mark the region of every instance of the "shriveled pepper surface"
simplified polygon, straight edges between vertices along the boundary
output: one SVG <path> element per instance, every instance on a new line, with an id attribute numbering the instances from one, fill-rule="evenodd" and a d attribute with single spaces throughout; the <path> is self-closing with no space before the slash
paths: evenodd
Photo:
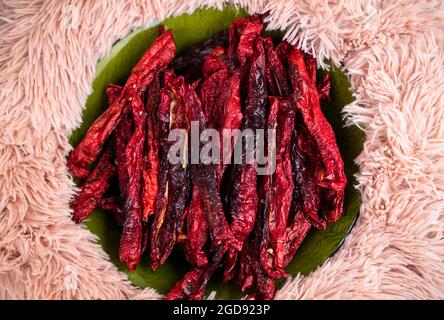
<path id="1" fill-rule="evenodd" d="M 241 4 L 252 12 L 270 11 L 271 27 L 289 28 L 288 39 L 298 43 L 305 49 L 314 49 L 318 58 L 329 57 L 336 63 L 343 62 L 348 69 L 357 100 L 346 109 L 350 120 L 364 128 L 367 138 L 364 151 L 358 160 L 361 170 L 358 179 L 363 201 L 360 219 L 340 251 L 323 266 L 308 276 L 295 279 L 278 292 L 277 298 L 444 298 L 444 286 L 442 262 L 444 255 L 442 235 L 443 225 L 444 184 L 442 155 L 444 147 L 443 108 L 443 52 L 433 34 L 442 23 L 437 6 L 402 1 L 364 1 L 359 4 L 346 1 L 339 5 L 301 1 L 247 2 Z M 0 39 L 0 105 L 0 157 L 1 169 L 0 189 L 2 196 L 0 216 L 0 298 L 157 298 L 152 290 L 141 291 L 132 287 L 107 259 L 101 248 L 93 242 L 92 234 L 70 222 L 69 201 L 73 193 L 73 184 L 67 176 L 66 155 L 69 148 L 67 136 L 79 124 L 82 107 L 90 90 L 97 60 L 102 57 L 115 41 L 137 26 L 206 4 L 221 5 L 219 1 L 172 2 L 160 1 L 132 4 L 117 1 L 113 3 L 86 3 L 71 1 L 68 7 L 63 4 L 32 2 L 26 4 L 4 1 L 0 3 L 2 35 Z M 76 7 L 81 8 L 81 14 L 71 14 Z M 94 23 L 103 18 L 103 24 Z"/>

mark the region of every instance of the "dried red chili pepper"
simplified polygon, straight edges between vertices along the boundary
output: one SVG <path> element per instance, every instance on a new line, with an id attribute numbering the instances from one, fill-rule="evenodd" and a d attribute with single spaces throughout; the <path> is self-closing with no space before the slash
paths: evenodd
<path id="1" fill-rule="evenodd" d="M 120 95 L 120 94 L 122 91 L 123 87 L 118 85 L 113 84 L 109 84 L 106 89 L 106 94 L 109 107 L 110 106 L 117 100 Z"/>
<path id="2" fill-rule="evenodd" d="M 319 99 L 321 100 L 330 101 L 330 89 L 331 87 L 329 74 L 325 74 L 321 81 L 318 85 L 317 87 L 319 95 Z"/>
<path id="3" fill-rule="evenodd" d="M 243 243 L 251 231 L 253 227 L 256 215 L 258 199 L 257 182 L 257 163 L 255 159 L 252 164 L 247 164 L 247 157 L 253 155 L 247 155 L 245 141 L 243 141 L 242 165 L 234 165 L 233 172 L 230 211 L 231 221 L 230 225 L 234 235 L 240 245 L 239 248 L 231 248 L 228 253 L 226 270 L 223 278 L 228 281 L 232 276 L 238 253 Z M 247 94 L 244 111 L 244 118 L 243 129 L 251 129 L 255 135 L 257 129 L 264 129 L 266 121 L 267 92 L 265 74 L 265 54 L 263 45 L 259 38 L 255 46 L 255 51 L 250 68 L 248 83 Z"/>
<path id="4" fill-rule="evenodd" d="M 290 155 L 290 144 L 295 122 L 295 111 L 292 104 L 285 100 L 279 100 L 275 98 L 270 98 L 271 107 L 268 119 L 268 128 L 276 130 L 276 165 L 275 172 L 264 177 L 265 190 L 265 196 L 264 224 L 260 258 L 262 266 L 269 276 L 279 278 L 287 275 L 283 268 L 285 252 L 285 234 L 291 205 L 294 186 L 292 178 L 292 169 Z"/>
<path id="5" fill-rule="evenodd" d="M 223 148 L 221 155 L 221 165 L 218 166 L 218 174 L 219 190 L 223 174 L 228 162 L 231 158 L 233 149 L 236 142 L 236 137 L 231 141 L 224 141 L 224 130 L 238 130 L 241 126 L 243 117 L 241 109 L 240 96 L 240 74 L 238 70 L 231 73 L 223 60 L 219 55 L 219 63 L 224 66 L 209 76 L 202 84 L 200 92 L 200 96 L 205 117 L 207 120 L 207 127 L 212 128 L 217 130 L 221 138 L 219 145 Z M 226 147 L 224 143 L 230 143 Z"/>
<path id="6" fill-rule="evenodd" d="M 71 203 L 71 207 L 73 208 L 73 214 L 72 218 L 75 222 L 79 223 L 89 216 L 97 205 L 110 185 L 110 180 L 116 171 L 116 167 L 111 163 L 112 153 L 112 149 L 108 147 L 103 154 L 89 176 L 80 186 L 80 192 L 76 195 Z"/>
<path id="7" fill-rule="evenodd" d="M 315 84 L 317 83 L 316 78 L 316 72 L 317 60 L 311 55 L 306 53 L 303 55 L 306 66 L 307 72 L 312 82 Z M 330 78 L 328 74 L 325 74 L 324 76 L 318 85 L 317 88 L 319 96 L 319 100 L 325 100 L 329 101 L 330 83 Z"/>
<path id="8" fill-rule="evenodd" d="M 279 56 L 278 51 L 273 48 L 273 44 L 272 39 L 268 37 L 263 39 L 266 56 L 266 72 L 267 84 L 270 95 L 275 96 L 287 97 L 291 92 L 291 88 L 285 68 L 283 62 Z"/>
<path id="9" fill-rule="evenodd" d="M 273 298 L 275 294 L 275 283 L 273 278 L 269 276 L 265 270 L 264 270 L 260 261 L 260 253 L 261 241 L 265 224 L 264 215 L 258 215 L 254 228 L 240 253 L 239 281 L 243 292 L 244 292 L 252 286 L 254 285 L 258 291 L 248 296 L 248 299 L 269 300 Z M 262 204 L 261 206 L 261 211 L 266 209 Z"/>
<path id="10" fill-rule="evenodd" d="M 203 68 L 204 62 L 208 57 L 212 55 L 212 51 L 217 47 L 221 48 L 227 45 L 227 40 L 228 34 L 225 30 L 216 34 L 211 38 L 206 41 L 202 44 L 185 49 L 183 53 L 179 56 L 174 59 L 171 64 L 174 70 L 176 75 L 183 75 L 185 79 L 188 83 L 191 83 L 203 77 L 203 75 L 205 79 Z"/>
<path id="11" fill-rule="evenodd" d="M 185 162 L 173 164 L 163 157 L 168 162 L 167 203 L 161 225 L 155 225 L 155 232 L 153 242 L 155 247 L 151 252 L 157 253 L 151 257 L 153 258 L 152 269 L 164 263 L 174 246 L 180 227 L 180 221 L 185 209 L 190 192 L 190 174 L 188 166 Z M 171 101 L 168 111 L 168 115 L 161 115 L 161 121 L 167 120 L 169 129 L 185 129 L 189 134 L 190 126 L 190 121 L 188 117 L 189 99 L 190 91 L 194 91 L 193 85 L 186 84 L 183 77 L 174 78 L 170 72 L 165 73 L 164 88 L 171 97 Z M 162 150 L 168 152 L 172 143 L 168 141 L 168 143 L 164 143 L 168 150 Z M 161 112 L 165 112 L 166 108 L 162 106 Z M 188 146 L 188 140 L 185 145 Z"/>
<path id="12" fill-rule="evenodd" d="M 304 52 L 303 57 L 308 75 L 312 82 L 315 83 L 316 83 L 316 72 L 317 60 L 311 55 L 307 53 L 305 53 Z"/>
<path id="13" fill-rule="evenodd" d="M 240 104 L 240 84 L 239 73 L 230 75 L 224 61 L 221 58 L 223 53 L 223 49 L 217 56 L 210 56 L 214 65 L 220 65 L 219 70 L 210 75 L 204 82 L 201 87 L 200 94 L 205 115 L 208 121 L 207 127 L 217 129 L 222 137 L 223 129 L 239 129 L 242 120 L 242 116 Z M 188 227 L 188 236 L 189 238 L 186 252 L 192 265 L 205 266 L 208 260 L 202 249 L 205 244 L 208 233 L 207 229 L 208 227 L 200 198 L 198 187 L 194 186 L 192 201 L 189 208 Z M 218 188 L 219 191 L 225 166 L 223 161 L 217 168 L 218 172 Z M 232 145 L 226 155 L 231 158 Z M 205 61 L 204 68 L 209 65 L 208 58 Z"/>
<path id="14" fill-rule="evenodd" d="M 238 137 L 234 136 L 230 141 L 224 141 L 224 130 L 228 129 L 232 131 L 237 130 L 241 127 L 243 118 L 241 108 L 240 93 L 241 95 L 240 84 L 240 72 L 234 72 L 228 80 L 224 89 L 224 93 L 221 100 L 224 102 L 222 111 L 224 115 L 219 123 L 215 122 L 215 125 L 219 132 L 222 140 L 220 145 L 224 147 L 221 153 L 221 163 L 218 167 L 218 182 L 219 192 L 221 189 L 221 184 L 225 171 L 228 166 L 228 160 L 232 158 L 234 147 L 236 145 Z"/>
<path id="15" fill-rule="evenodd" d="M 158 140 L 159 138 L 157 114 L 158 108 L 160 101 L 160 81 L 158 73 L 149 87 L 147 94 L 146 110 L 147 114 L 147 134 L 146 141 L 147 153 L 144 158 L 143 183 L 143 192 L 142 196 L 143 206 L 143 220 L 147 221 L 148 217 L 154 213 L 158 188 L 159 162 L 159 144 Z"/>
<path id="16" fill-rule="evenodd" d="M 233 239 L 231 230 L 225 218 L 220 197 L 218 186 L 217 165 L 198 162 L 200 163 L 191 165 L 191 176 L 194 185 L 198 187 L 203 209 L 206 215 L 211 237 L 212 243 L 214 247 L 224 244 L 229 244 Z M 202 110 L 202 104 L 195 90 L 196 85 L 194 85 L 189 92 L 187 101 L 188 105 L 189 117 L 191 121 L 197 121 L 199 125 L 199 131 L 201 132 L 207 128 L 206 120 Z M 205 145 L 209 141 L 201 141 L 201 146 Z"/>
<path id="17" fill-rule="evenodd" d="M 208 128 L 213 128 L 217 129 L 217 124 L 219 120 L 224 118 L 223 110 L 225 101 L 223 99 L 225 87 L 230 77 L 228 70 L 225 68 L 214 73 L 205 80 L 202 84 L 200 92 L 200 98 L 202 102 L 202 108 L 205 116 L 206 122 Z"/>
<path id="18" fill-rule="evenodd" d="M 203 64 L 203 79 L 207 79 L 215 73 L 219 71 L 224 70 L 228 71 L 228 64 L 227 66 L 228 60 L 225 56 L 226 55 L 225 50 L 225 48 L 221 47 L 217 47 L 211 51 L 206 57 Z"/>
<path id="19" fill-rule="evenodd" d="M 123 224 L 123 229 L 120 242 L 119 259 L 125 263 L 130 271 L 134 271 L 136 266 L 140 261 L 142 245 L 142 220 L 141 181 L 143 161 L 143 150 L 146 133 L 146 114 L 142 100 L 136 90 L 128 92 L 129 96 L 128 101 L 131 107 L 134 124 L 134 131 L 125 149 L 124 155 L 125 157 L 124 167 L 127 173 L 127 183 L 124 209 L 125 213 Z"/>
<path id="20" fill-rule="evenodd" d="M 125 112 L 128 96 L 128 91 L 135 91 L 137 94 L 144 90 L 154 77 L 154 73 L 167 66 L 173 58 L 175 53 L 175 46 L 171 31 L 166 31 L 154 41 L 152 45 L 145 53 L 141 59 L 134 68 L 123 89 L 119 96 L 111 106 L 101 114 L 91 126 L 87 132 L 84 138 L 71 153 L 68 158 L 67 164 L 70 171 L 75 178 L 81 179 L 86 177 L 89 173 L 88 167 L 97 157 L 100 153 L 106 140 L 115 128 Z"/>
<path id="21" fill-rule="evenodd" d="M 151 268 L 155 268 L 159 265 L 161 256 L 158 237 L 157 235 L 159 230 L 163 225 L 168 204 L 168 192 L 169 188 L 168 181 L 168 175 L 169 167 L 167 158 L 169 147 L 168 139 L 170 118 L 169 116 L 170 112 L 171 104 L 174 103 L 167 89 L 162 88 L 160 94 L 160 100 L 158 112 L 159 126 L 160 163 L 158 181 L 158 192 L 156 200 L 156 209 L 151 229 L 150 254 L 151 260 L 154 262 Z M 164 76 L 168 77 L 168 70 Z"/>
<path id="22" fill-rule="evenodd" d="M 241 286 L 243 293 L 254 285 L 255 285 L 257 292 L 249 295 L 246 299 L 269 300 L 274 297 L 276 289 L 274 279 L 268 275 L 260 260 L 260 253 L 264 235 L 268 234 L 268 228 L 266 228 L 268 207 L 270 203 L 270 195 L 268 187 L 270 185 L 265 182 L 261 184 L 260 196 L 261 194 L 261 199 L 258 210 L 260 213 L 257 217 L 253 230 L 246 241 L 239 256 L 239 265 L 238 280 Z M 278 104 L 276 104 L 271 106 L 269 119 L 272 120 L 277 116 Z"/>
<path id="23" fill-rule="evenodd" d="M 165 300 L 201 300 L 205 293 L 205 287 L 208 282 L 210 278 L 214 273 L 221 265 L 222 258 L 225 252 L 223 243 L 215 248 L 213 257 L 210 264 L 206 267 L 200 268 L 194 268 L 186 274 L 181 280 L 177 282 L 174 288 L 166 295 Z"/>
<path id="24" fill-rule="evenodd" d="M 131 120 L 130 114 L 125 114 L 117 126 L 114 132 L 114 137 L 116 161 L 118 177 L 121 194 L 120 198 L 125 200 L 126 194 L 122 188 L 127 186 L 127 173 L 124 166 L 125 159 L 124 158 L 124 150 L 130 139 L 133 129 L 132 118 Z M 121 225 L 123 220 L 123 208 L 118 204 L 119 200 L 115 195 L 107 199 L 103 199 L 103 209 L 107 209 L 116 212 L 122 211 L 119 218 L 115 218 L 120 222 L 117 224 Z M 112 105 L 119 96 L 123 88 L 121 85 L 109 84 L 106 90 L 106 94 L 108 102 L 108 105 Z"/>
<path id="25" fill-rule="evenodd" d="M 326 221 L 319 216 L 318 213 L 320 205 L 320 189 L 317 183 L 317 172 L 322 169 L 322 161 L 316 148 L 315 142 L 307 131 L 301 119 L 296 126 L 293 134 L 292 157 L 293 170 L 294 180 L 298 185 L 300 189 L 300 200 L 302 205 L 302 209 L 307 219 L 312 223 L 315 228 L 323 230 L 326 228 Z"/>
<path id="26" fill-rule="evenodd" d="M 188 207 L 187 228 L 187 234 L 188 238 L 185 247 L 185 252 L 187 259 L 192 266 L 202 267 L 208 265 L 208 259 L 203 249 L 208 237 L 208 225 L 201 198 L 198 187 L 194 185 L 193 189 L 191 202 Z"/>
<path id="27" fill-rule="evenodd" d="M 286 230 L 285 253 L 284 261 L 283 266 L 287 266 L 292 260 L 294 256 L 300 245 L 307 235 L 311 227 L 311 221 L 307 220 L 302 210 L 298 210 L 295 214 L 294 218 L 290 225 Z"/>
<path id="28" fill-rule="evenodd" d="M 127 171 L 125 167 L 125 148 L 129 141 L 133 131 L 133 122 L 131 118 L 129 113 L 126 113 L 116 127 L 114 133 L 114 137 L 116 160 L 117 169 L 120 193 L 120 197 L 122 200 L 126 199 L 126 189 L 128 182 L 128 175 Z M 119 96 L 123 88 L 124 87 L 113 84 L 109 84 L 106 90 L 106 94 L 108 102 L 108 105 L 112 105 Z M 121 225 L 123 220 L 120 221 L 119 225 Z M 122 211 L 122 220 L 124 214 Z"/>
<path id="29" fill-rule="evenodd" d="M 112 197 L 103 198 L 99 200 L 97 206 L 104 210 L 110 211 L 114 215 L 117 225 L 121 226 L 123 223 L 123 209 L 120 203 L 120 201 L 119 197 L 115 196 L 110 196 Z"/>
<path id="30" fill-rule="evenodd" d="M 300 50 L 294 49 L 290 54 L 288 59 L 289 63 L 289 71 L 290 77 L 293 87 L 298 89 L 300 96 L 296 97 L 295 102 L 302 115 L 303 120 L 310 134 L 315 141 L 323 162 L 323 169 L 317 173 L 317 184 L 324 190 L 321 190 L 321 213 L 329 223 L 334 222 L 339 218 L 342 213 L 342 208 L 345 188 L 347 183 L 344 171 L 344 164 L 337 146 L 333 130 L 323 114 L 321 110 L 316 84 L 311 80 L 304 63 L 303 55 Z"/>
<path id="31" fill-rule="evenodd" d="M 229 42 L 228 52 L 228 56 L 239 61 L 240 65 L 244 65 L 249 58 L 252 57 L 254 52 L 256 39 L 262 33 L 263 25 L 258 15 L 254 15 L 249 17 L 241 18 L 236 20 L 230 25 L 229 29 L 228 44 Z"/>
<path id="32" fill-rule="evenodd" d="M 128 177 L 128 173 L 125 166 L 125 149 L 129 141 L 134 130 L 133 120 L 128 112 L 123 117 L 117 126 L 114 133 L 114 137 L 116 153 L 116 157 L 117 171 L 121 198 L 124 202 L 127 196 Z"/>

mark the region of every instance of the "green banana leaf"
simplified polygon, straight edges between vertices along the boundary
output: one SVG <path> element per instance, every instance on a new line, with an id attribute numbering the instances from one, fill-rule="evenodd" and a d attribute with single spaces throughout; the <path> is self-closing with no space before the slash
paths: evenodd
<path id="1" fill-rule="evenodd" d="M 353 101 L 348 80 L 340 68 L 332 66 L 328 72 L 331 78 L 331 102 L 323 104 L 323 109 L 336 134 L 338 144 L 344 160 L 346 174 L 349 182 L 346 191 L 343 216 L 339 221 L 327 227 L 325 231 L 312 230 L 301 246 L 287 270 L 292 276 L 300 273 L 305 275 L 317 268 L 338 249 L 353 226 L 357 218 L 361 201 L 360 194 L 354 188 L 355 181 L 354 176 L 358 169 L 354 162 L 355 157 L 361 152 L 364 138 L 363 132 L 356 127 L 345 127 L 341 112 L 343 107 Z M 132 68 L 157 36 L 158 25 L 151 25 L 136 30 L 115 44 L 108 56 L 99 61 L 94 82 L 92 86 L 93 90 L 85 105 L 82 125 L 71 134 L 70 141 L 74 146 L 80 141 L 93 121 L 106 109 L 105 89 L 109 83 L 124 84 Z M 127 273 L 129 281 L 139 288 L 152 287 L 162 294 L 167 293 L 189 268 L 181 251 L 176 249 L 165 264 L 155 271 L 149 269 L 149 254 L 145 253 L 135 272 L 131 273 L 118 259 L 118 250 L 121 229 L 116 225 L 112 214 L 97 208 L 84 223 L 97 236 L 100 243 L 118 269 Z M 166 29 L 172 29 L 179 54 L 185 48 L 202 42 L 221 30 L 226 29 L 233 20 L 246 15 L 245 11 L 227 5 L 222 11 L 210 8 L 202 8 L 193 13 L 170 18 L 162 22 Z M 207 294 L 216 290 L 216 299 L 237 299 L 242 296 L 240 288 L 233 282 L 223 284 L 221 274 L 216 274 L 207 286 Z M 282 37 L 283 31 L 270 32 L 271 37 Z M 321 75 L 328 71 L 320 71 Z M 278 287 L 284 282 L 280 280 Z"/>

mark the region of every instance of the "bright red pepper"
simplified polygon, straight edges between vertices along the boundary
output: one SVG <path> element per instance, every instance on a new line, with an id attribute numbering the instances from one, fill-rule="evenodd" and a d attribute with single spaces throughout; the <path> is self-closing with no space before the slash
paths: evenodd
<path id="1" fill-rule="evenodd" d="M 149 49 L 145 53 L 141 59 L 133 69 L 131 74 L 118 98 L 114 102 L 105 112 L 101 114 L 88 130 L 84 138 L 76 147 L 69 156 L 67 164 L 70 171 L 75 178 L 81 179 L 86 177 L 89 173 L 88 167 L 97 157 L 100 153 L 106 140 L 122 118 L 122 115 L 127 112 L 126 107 L 128 99 L 134 92 L 138 94 L 145 89 L 148 84 L 152 81 L 156 72 L 164 68 L 170 63 L 174 56 L 176 50 L 171 31 L 167 31 L 157 38 Z"/>
<path id="2" fill-rule="evenodd" d="M 326 119 L 322 112 L 316 85 L 310 77 L 305 66 L 303 56 L 300 50 L 294 49 L 288 57 L 290 78 L 293 86 L 301 93 L 295 98 L 295 102 L 302 115 L 303 120 L 310 134 L 316 143 L 317 147 L 322 159 L 324 168 L 317 173 L 317 184 L 323 189 L 321 192 L 321 213 L 329 224 L 338 220 L 342 212 L 344 193 L 347 181 L 344 171 L 344 164 L 335 139 L 334 131 Z"/>

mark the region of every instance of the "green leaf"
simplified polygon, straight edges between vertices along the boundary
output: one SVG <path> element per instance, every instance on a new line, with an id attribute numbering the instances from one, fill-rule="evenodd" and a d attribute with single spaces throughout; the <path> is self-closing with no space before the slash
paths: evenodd
<path id="1" fill-rule="evenodd" d="M 345 127 L 341 112 L 343 107 L 353 101 L 348 79 L 340 69 L 332 66 L 329 72 L 331 79 L 331 102 L 323 104 L 323 109 L 335 132 L 340 150 L 344 159 L 347 177 L 349 181 L 344 204 L 344 215 L 338 222 L 330 226 L 324 231 L 311 231 L 301 246 L 294 259 L 287 269 L 290 274 L 295 275 L 299 273 L 307 274 L 319 266 L 338 249 L 357 218 L 361 202 L 360 195 L 354 188 L 355 181 L 353 175 L 359 170 L 353 161 L 361 151 L 364 139 L 363 133 L 356 127 Z M 92 93 L 88 98 L 84 109 L 82 125 L 71 134 L 70 141 L 74 146 L 80 141 L 93 121 L 106 109 L 105 89 L 109 83 L 123 84 L 133 67 L 156 37 L 158 30 L 157 24 L 137 29 L 114 45 L 109 55 L 98 62 Z M 119 261 L 118 254 L 119 242 L 121 229 L 116 225 L 112 214 L 97 208 L 85 222 L 90 231 L 98 236 L 98 241 L 108 254 L 110 259 L 118 268 L 128 274 L 128 279 L 137 287 L 152 287 L 162 294 L 167 293 L 189 268 L 180 249 L 174 250 L 167 262 L 154 272 L 149 269 L 149 256 L 146 252 L 133 274 Z M 184 48 L 200 43 L 228 27 L 234 19 L 245 16 L 247 12 L 227 5 L 222 11 L 206 8 L 196 10 L 192 15 L 186 14 L 165 20 L 162 24 L 168 29 L 172 29 L 179 54 Z M 221 273 L 217 273 L 208 285 L 207 292 L 216 291 L 218 299 L 236 299 L 241 297 L 240 288 L 233 282 L 223 284 Z M 266 32 L 276 39 L 284 34 L 280 31 Z"/>

